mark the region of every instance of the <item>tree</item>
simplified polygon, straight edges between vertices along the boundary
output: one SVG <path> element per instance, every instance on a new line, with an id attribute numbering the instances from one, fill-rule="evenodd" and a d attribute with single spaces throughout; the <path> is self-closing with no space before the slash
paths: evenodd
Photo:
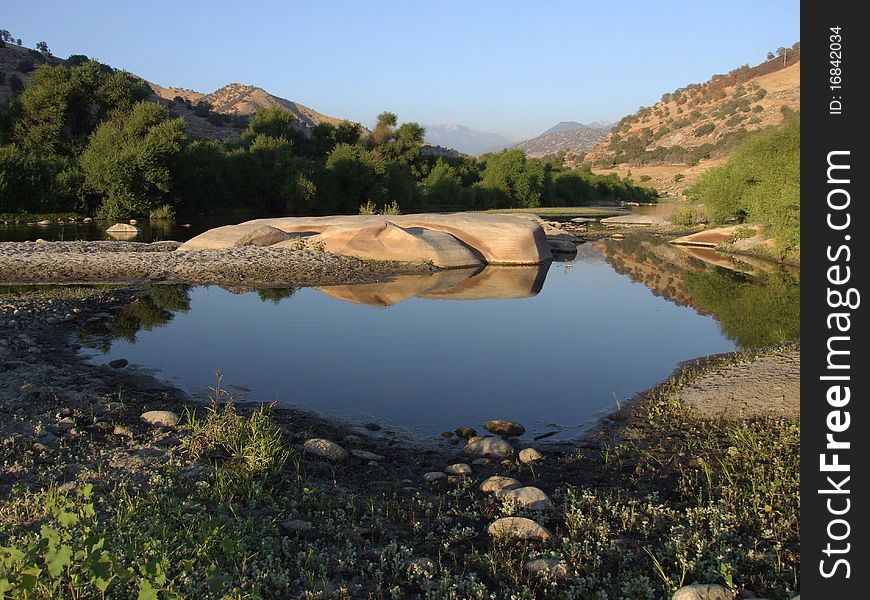
<path id="1" fill-rule="evenodd" d="M 294 115 L 288 111 L 277 107 L 259 109 L 242 135 L 242 138 L 247 141 L 251 141 L 260 135 L 264 135 L 275 138 L 283 138 L 289 140 L 293 139 L 295 132 L 293 127 L 293 123 L 295 119 Z"/>
<path id="2" fill-rule="evenodd" d="M 383 180 L 385 171 L 383 163 L 375 156 L 360 145 L 338 144 L 330 154 L 326 161 L 324 174 L 326 178 L 322 187 L 325 192 L 328 209 L 351 214 L 356 213 L 359 207 L 369 200 L 379 202 L 384 199 L 385 193 Z"/>
<path id="3" fill-rule="evenodd" d="M 393 140 L 397 123 L 397 115 L 385 111 L 378 115 L 376 124 L 371 135 L 371 141 L 374 146 L 380 146 Z"/>
<path id="4" fill-rule="evenodd" d="M 772 52 L 768 52 L 766 58 L 769 61 L 774 59 L 775 57 L 774 53 Z"/>
<path id="5" fill-rule="evenodd" d="M 544 184 L 544 169 L 540 161 L 526 158 L 525 154 L 520 150 L 506 150 L 496 154 L 489 155 L 486 160 L 486 166 L 482 174 L 482 180 L 475 186 L 490 193 L 489 204 L 496 202 L 495 206 L 518 207 L 526 208 L 540 206 Z"/>
<path id="6" fill-rule="evenodd" d="M 39 52 L 45 56 L 51 56 L 51 53 L 45 41 L 41 41 L 37 43 L 36 48 Z"/>
<path id="7" fill-rule="evenodd" d="M 183 118 L 168 120 L 168 112 L 163 106 L 153 103 L 142 102 L 135 104 L 129 113 L 116 115 L 100 125 L 91 137 L 89 143 L 80 160 L 88 188 L 104 198 L 99 214 L 115 219 L 146 214 L 165 202 L 164 195 L 169 192 L 172 180 L 172 167 L 186 138 Z"/>

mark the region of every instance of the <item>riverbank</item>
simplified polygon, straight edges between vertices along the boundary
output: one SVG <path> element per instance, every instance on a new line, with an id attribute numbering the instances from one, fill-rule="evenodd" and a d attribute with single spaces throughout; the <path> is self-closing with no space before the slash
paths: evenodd
<path id="1" fill-rule="evenodd" d="M 0 423 L 0 539 L 25 553 L 1 568 L 0 578 L 22 586 L 26 568 L 38 567 L 33 597 L 97 595 L 103 585 L 111 598 L 154 589 L 187 597 L 509 597 L 589 597 L 600 591 L 613 598 L 661 598 L 694 581 L 732 585 L 732 590 L 777 599 L 792 597 L 798 575 L 798 421 L 764 416 L 735 421 L 704 418 L 677 399 L 684 389 L 705 389 L 704 376 L 739 385 L 743 378 L 729 370 L 765 363 L 765 357 L 795 356 L 795 346 L 776 348 L 760 355 L 737 354 L 687 365 L 666 382 L 614 413 L 582 440 L 552 445 L 519 437 L 511 442 L 515 449 L 534 447 L 543 457 L 526 463 L 515 454 L 476 460 L 461 453 L 467 441 L 454 434 L 426 445 L 410 444 L 378 423 L 356 428 L 290 409 L 261 412 L 254 406 L 227 406 L 225 393 L 211 411 L 142 371 L 86 364 L 77 357 L 74 330 L 92 319 L 119 311 L 135 292 L 124 286 L 35 288 L 5 292 L 0 302 L 0 410 L 11 417 Z M 490 525 L 507 516 L 527 517 L 543 529 L 522 530 L 541 540 L 511 540 L 512 527 L 490 536 Z M 515 478 L 528 491 L 500 498 L 480 488 L 495 476 Z M 310 438 L 328 439 L 349 452 L 333 461 L 303 450 Z M 155 410 L 175 413 L 163 425 L 146 423 L 141 416 Z M 38 543 L 40 527 L 53 527 L 58 537 Z"/>
<path id="2" fill-rule="evenodd" d="M 365 260 L 310 250 L 247 246 L 216 250 L 200 250 L 193 252 L 174 252 L 180 245 L 176 242 L 145 243 L 96 241 L 92 242 L 9 242 L 0 244 L 0 281 L 10 284 L 29 283 L 134 283 L 143 281 L 273 287 L 331 285 L 371 282 L 392 275 L 410 273 L 428 273 L 434 270 L 430 265 L 420 263 Z"/>

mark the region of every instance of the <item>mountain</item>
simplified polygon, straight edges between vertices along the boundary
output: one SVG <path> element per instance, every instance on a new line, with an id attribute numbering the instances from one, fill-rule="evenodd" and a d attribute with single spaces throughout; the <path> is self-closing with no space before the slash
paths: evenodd
<path id="1" fill-rule="evenodd" d="M 572 131 L 580 129 L 605 130 L 609 130 L 613 125 L 613 123 L 606 121 L 598 121 L 588 124 L 584 124 L 573 121 L 561 121 L 541 134 L 541 136 L 547 135 L 553 133 Z"/>
<path id="2" fill-rule="evenodd" d="M 469 155 L 477 155 L 498 148 L 502 148 L 512 145 L 513 141 L 504 136 L 494 133 L 478 131 L 455 123 L 448 123 L 440 125 L 424 125 L 426 130 L 425 141 L 429 144 L 451 148 Z"/>
<path id="3" fill-rule="evenodd" d="M 570 129 L 561 127 L 566 127 L 573 124 L 573 122 L 562 122 L 541 135 L 514 145 L 510 147 L 524 151 L 528 157 L 540 157 L 561 152 L 585 153 L 592 149 L 607 136 L 607 132 L 599 129 L 592 129 L 582 125 Z"/>
<path id="4" fill-rule="evenodd" d="M 800 111 L 800 47 L 798 42 L 788 53 L 786 60 L 777 57 L 753 67 L 745 65 L 731 71 L 726 75 L 715 75 L 705 83 L 688 85 L 663 95 L 660 101 L 650 107 L 642 107 L 634 114 L 624 117 L 602 142 L 584 158 L 595 166 L 602 167 L 676 164 L 695 165 L 701 160 L 724 156 L 751 131 L 769 128 L 783 122 L 783 111 Z"/>

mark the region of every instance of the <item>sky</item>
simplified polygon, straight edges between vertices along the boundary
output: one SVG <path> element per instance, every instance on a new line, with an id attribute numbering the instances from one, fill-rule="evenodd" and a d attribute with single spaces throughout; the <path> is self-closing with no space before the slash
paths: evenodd
<path id="1" fill-rule="evenodd" d="M 799 0 L 765 0 L 721 2 L 621 1 L 405 0 L 232 1 L 151 0 L 147 2 L 83 0 L 74 2 L 20 2 L 7 4 L 0 14 L 0 26 L 30 47 L 43 40 L 57 57 L 84 54 L 164 86 L 183 87 L 208 93 L 232 82 L 250 84 L 332 116 L 353 120 L 369 127 L 384 109 L 397 114 L 400 122 L 413 121 L 426 124 L 457 123 L 483 131 L 534 136 L 560 121 L 614 121 L 660 99 L 662 94 L 746 64 L 762 63 L 768 51 L 799 41 Z"/>

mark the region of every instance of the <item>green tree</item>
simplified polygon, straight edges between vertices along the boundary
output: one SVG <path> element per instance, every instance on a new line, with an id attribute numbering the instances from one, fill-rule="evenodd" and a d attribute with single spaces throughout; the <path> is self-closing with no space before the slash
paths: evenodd
<path id="1" fill-rule="evenodd" d="M 141 102 L 134 105 L 130 113 L 120 114 L 102 124 L 94 133 L 80 160 L 88 188 L 103 198 L 100 214 L 106 217 L 116 219 L 146 214 L 161 204 L 166 204 L 165 196 L 170 190 L 172 179 L 172 168 L 186 138 L 183 118 L 168 120 L 168 111 L 159 104 Z"/>
<path id="2" fill-rule="evenodd" d="M 385 168 L 383 162 L 377 157 L 360 145 L 338 144 L 330 154 L 326 161 L 324 174 L 326 178 L 325 193 L 325 203 L 329 210 L 352 214 L 356 213 L 359 207 L 369 200 L 380 202 L 385 198 L 384 182 Z"/>
<path id="3" fill-rule="evenodd" d="M 258 136 L 263 135 L 275 138 L 283 138 L 289 140 L 295 139 L 295 129 L 293 125 L 295 118 L 289 111 L 275 107 L 271 107 L 258 110 L 242 135 L 242 138 L 247 141 L 252 141 Z"/>
<path id="4" fill-rule="evenodd" d="M 526 208 L 540 206 L 544 187 L 544 168 L 538 160 L 528 159 L 521 150 L 506 150 L 496 154 L 487 155 L 486 165 L 483 171 L 481 180 L 476 187 L 490 194 L 490 199 L 487 203 L 496 202 L 495 206 L 516 207 L 522 207 Z M 507 204 L 500 204 L 503 200 Z"/>
<path id="5" fill-rule="evenodd" d="M 397 115 L 385 111 L 378 115 L 376 124 L 371 135 L 371 142 L 375 147 L 388 143 L 394 139 L 395 131 L 398 122 Z"/>

